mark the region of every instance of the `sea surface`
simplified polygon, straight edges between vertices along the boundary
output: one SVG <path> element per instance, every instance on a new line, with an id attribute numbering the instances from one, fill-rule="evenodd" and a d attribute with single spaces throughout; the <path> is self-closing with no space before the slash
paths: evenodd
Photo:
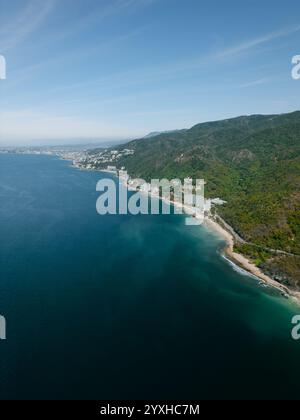
<path id="1" fill-rule="evenodd" d="M 300 312 L 300 308 L 271 289 L 260 286 L 255 279 L 237 272 L 218 254 L 223 245 L 222 239 L 203 227 L 186 227 L 184 216 L 99 216 L 96 212 L 96 184 L 105 174 L 76 170 L 68 162 L 45 156 L 0 155 L 0 313 L 7 319 L 7 341 L 0 341 L 0 399 L 156 399 L 299 398 L 300 370 L 300 343 L 291 339 L 292 317 Z"/>

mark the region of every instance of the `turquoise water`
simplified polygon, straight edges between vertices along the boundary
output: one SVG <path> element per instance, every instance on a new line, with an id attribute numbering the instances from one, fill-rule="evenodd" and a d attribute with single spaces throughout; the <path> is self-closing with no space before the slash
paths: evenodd
<path id="1" fill-rule="evenodd" d="M 0 341 L 0 398 L 142 399 L 265 398 L 299 398 L 300 342 L 291 340 L 291 319 L 300 309 L 271 290 L 260 287 L 255 280 L 237 273 L 217 254 L 223 242 L 206 228 L 186 227 L 182 216 L 99 216 L 96 212 L 96 183 L 103 175 L 93 172 L 82 172 L 55 158 L 39 156 L 0 155 L 0 313 L 7 318 L 7 341 Z"/>

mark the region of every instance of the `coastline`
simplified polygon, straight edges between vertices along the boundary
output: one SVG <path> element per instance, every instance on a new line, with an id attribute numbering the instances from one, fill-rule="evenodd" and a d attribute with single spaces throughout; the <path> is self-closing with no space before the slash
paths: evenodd
<path id="1" fill-rule="evenodd" d="M 234 248 L 235 240 L 234 236 L 223 227 L 215 220 L 208 216 L 205 216 L 203 223 L 199 226 L 203 225 L 218 234 L 221 238 L 225 240 L 226 244 L 223 250 L 225 259 L 238 268 L 240 268 L 245 271 L 245 273 L 250 275 L 257 279 L 261 283 L 275 289 L 284 297 L 288 299 L 292 299 L 297 305 L 300 305 L 300 292 L 297 292 L 283 285 L 269 276 L 263 273 L 263 271 L 253 263 L 244 255 L 234 252 Z M 152 196 L 166 202 L 167 204 L 172 205 L 184 213 L 192 215 L 193 214 L 193 210 L 181 203 L 174 201 L 169 201 L 162 197 L 158 197 L 150 193 L 150 196 Z M 100 172 L 106 173 L 109 171 L 101 170 Z M 196 218 L 200 218 L 197 215 Z"/>
<path id="2" fill-rule="evenodd" d="M 210 217 L 205 216 L 203 225 L 207 227 L 209 230 L 213 231 L 227 243 L 223 250 L 223 257 L 234 266 L 243 270 L 248 274 L 252 276 L 265 285 L 275 289 L 284 297 L 293 300 L 296 304 L 300 305 L 300 292 L 297 292 L 285 286 L 263 273 L 261 269 L 251 262 L 252 261 L 245 256 L 234 252 L 234 247 L 235 241 L 234 236 L 223 227 L 215 220 Z M 72 162 L 71 166 L 75 169 L 83 171 L 109 173 L 113 175 L 117 175 L 109 171 L 101 169 L 90 169 L 79 166 L 74 160 L 60 156 L 57 157 L 63 160 Z M 170 201 L 154 195 L 154 197 L 164 201 L 168 204 L 177 208 L 185 214 L 193 214 L 189 207 L 175 201 Z"/>
<path id="3" fill-rule="evenodd" d="M 238 267 L 242 268 L 244 270 L 248 273 L 255 277 L 267 286 L 274 288 L 280 292 L 282 296 L 293 299 L 297 304 L 300 304 L 300 292 L 296 292 L 285 286 L 263 273 L 262 270 L 252 263 L 248 258 L 241 254 L 234 252 L 234 239 L 232 235 L 219 224 L 211 218 L 206 217 L 204 224 L 208 229 L 212 230 L 225 240 L 226 246 L 224 249 L 224 257 Z"/>

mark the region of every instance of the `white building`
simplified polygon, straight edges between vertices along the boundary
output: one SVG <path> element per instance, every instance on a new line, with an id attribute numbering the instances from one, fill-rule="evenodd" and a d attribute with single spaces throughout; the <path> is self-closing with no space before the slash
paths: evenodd
<path id="1" fill-rule="evenodd" d="M 205 200 L 204 205 L 204 211 L 205 213 L 209 213 L 211 212 L 212 204 L 211 200 L 209 199 L 207 200 Z"/>
<path id="2" fill-rule="evenodd" d="M 216 205 L 223 205 L 227 204 L 227 202 L 223 200 L 220 199 L 220 198 L 216 198 L 211 200 L 211 204 Z"/>
<path id="3" fill-rule="evenodd" d="M 116 166 L 108 166 L 107 169 L 108 172 L 113 172 L 113 173 L 117 172 L 117 170 Z"/>

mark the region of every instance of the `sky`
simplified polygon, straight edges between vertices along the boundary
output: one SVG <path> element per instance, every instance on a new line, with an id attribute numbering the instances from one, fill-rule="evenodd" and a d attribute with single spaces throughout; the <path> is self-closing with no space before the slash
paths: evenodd
<path id="1" fill-rule="evenodd" d="M 73 144 L 77 142 L 95 142 L 142 137 L 150 132 L 187 128 L 201 122 L 235 117 L 239 115 L 284 113 L 299 110 L 300 82 L 291 79 L 292 57 L 300 54 L 300 0 L 273 1 L 267 0 L 128 0 L 0 0 L 0 54 L 6 58 L 7 80 L 0 80 L 0 145 Z"/>

